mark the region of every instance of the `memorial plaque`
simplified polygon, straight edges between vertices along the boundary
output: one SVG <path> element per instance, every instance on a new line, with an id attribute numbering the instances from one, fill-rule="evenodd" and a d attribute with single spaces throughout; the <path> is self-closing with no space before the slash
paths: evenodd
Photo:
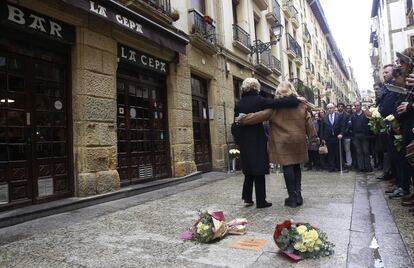
<path id="1" fill-rule="evenodd" d="M 9 203 L 9 197 L 8 184 L 3 184 L 1 185 L 0 186 L 0 204 L 5 204 Z"/>
<path id="2" fill-rule="evenodd" d="M 267 240 L 250 238 L 242 237 L 231 244 L 230 247 L 233 248 L 243 249 L 252 250 L 258 251 L 262 249 L 262 248 L 267 242 Z"/>
<path id="3" fill-rule="evenodd" d="M 39 197 L 52 195 L 54 191 L 53 190 L 53 178 L 46 178 L 44 179 L 39 179 L 38 182 L 38 195 Z"/>

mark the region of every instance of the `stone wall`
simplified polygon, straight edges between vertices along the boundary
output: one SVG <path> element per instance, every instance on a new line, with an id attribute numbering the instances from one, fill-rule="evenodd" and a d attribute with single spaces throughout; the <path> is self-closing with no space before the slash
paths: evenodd
<path id="1" fill-rule="evenodd" d="M 88 27 L 81 26 L 77 28 L 76 44 L 73 48 L 72 55 L 72 67 L 73 82 L 72 86 L 73 108 L 74 149 L 75 161 L 75 189 L 78 196 L 92 195 L 120 189 L 120 179 L 117 170 L 117 148 L 116 119 L 117 111 L 116 90 L 117 46 L 116 42 L 111 36 L 111 25 L 90 15 Z"/>

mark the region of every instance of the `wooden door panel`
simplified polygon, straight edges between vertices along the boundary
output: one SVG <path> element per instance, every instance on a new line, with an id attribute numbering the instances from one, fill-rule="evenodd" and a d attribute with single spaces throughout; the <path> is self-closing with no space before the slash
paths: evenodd
<path id="1" fill-rule="evenodd" d="M 118 130 L 118 152 L 124 153 L 123 161 L 118 164 L 122 185 L 127 185 L 138 181 L 162 178 L 170 176 L 169 158 L 164 156 L 164 162 L 159 162 L 160 157 L 157 155 L 168 155 L 169 153 L 166 117 L 164 116 L 166 112 L 165 85 L 154 83 L 155 80 L 151 80 L 149 76 L 144 75 L 130 76 L 119 74 L 118 79 L 118 126 L 122 124 L 121 122 L 125 121 L 122 130 Z M 123 116 L 119 112 L 121 107 L 124 111 Z M 145 80 L 152 81 L 148 84 Z"/>

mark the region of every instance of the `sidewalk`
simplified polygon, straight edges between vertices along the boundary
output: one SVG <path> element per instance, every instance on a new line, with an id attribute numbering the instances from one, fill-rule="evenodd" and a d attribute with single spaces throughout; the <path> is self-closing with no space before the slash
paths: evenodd
<path id="1" fill-rule="evenodd" d="M 364 264 L 374 265 L 374 252 L 365 241 L 371 242 L 374 233 L 367 229 L 363 229 L 357 234 L 367 239 L 355 239 L 351 236 L 353 217 L 363 220 L 371 216 L 370 210 L 353 208 L 354 192 L 362 201 L 367 186 L 365 177 L 357 176 L 353 172 L 342 174 L 335 173 L 305 172 L 303 176 L 303 194 L 305 202 L 303 207 L 294 209 L 284 207 L 283 203 L 286 193 L 282 176 L 274 174 L 267 177 L 267 186 L 268 200 L 274 203 L 272 207 L 258 210 L 254 207 L 244 208 L 240 196 L 243 179 L 242 174 L 227 178 L 221 173 L 204 174 L 202 179 L 143 194 L 28 222 L 18 225 L 0 229 L 0 267 L 226 267 L 371 267 Z M 327 233 L 330 240 L 336 245 L 335 254 L 331 257 L 292 263 L 279 253 L 272 239 L 275 224 L 285 219 L 309 222 L 319 227 Z M 241 236 L 228 236 L 219 242 L 207 245 L 181 241 L 178 236 L 183 231 L 190 227 L 197 216 L 198 209 L 223 210 L 227 220 L 244 216 L 249 222 L 247 237 L 267 240 L 267 244 L 259 252 L 228 247 Z M 402 265 L 401 259 L 409 254 L 400 251 L 400 255 L 392 263 L 397 265 L 384 267 L 413 267 L 408 257 Z M 384 247 L 381 243 L 379 249 L 383 262 L 387 264 L 391 255 L 384 252 Z M 375 199 L 381 210 L 387 210 L 386 202 Z M 395 245 L 402 242 L 394 234 L 389 242 Z M 370 200 L 367 189 L 365 197 Z M 357 255 L 363 251 L 367 254 Z"/>

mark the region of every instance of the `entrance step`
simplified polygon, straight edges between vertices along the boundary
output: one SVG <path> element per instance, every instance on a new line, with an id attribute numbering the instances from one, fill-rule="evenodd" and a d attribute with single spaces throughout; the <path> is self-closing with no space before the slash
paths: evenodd
<path id="1" fill-rule="evenodd" d="M 122 188 L 118 191 L 86 197 L 73 197 L 50 202 L 41 204 L 34 205 L 0 213 L 0 228 L 17 224 L 39 218 L 61 213 L 86 207 L 123 198 L 156 190 L 170 186 L 199 179 L 202 177 L 201 172 L 195 172 L 186 176 L 177 178 L 169 178 L 151 181 Z"/>

